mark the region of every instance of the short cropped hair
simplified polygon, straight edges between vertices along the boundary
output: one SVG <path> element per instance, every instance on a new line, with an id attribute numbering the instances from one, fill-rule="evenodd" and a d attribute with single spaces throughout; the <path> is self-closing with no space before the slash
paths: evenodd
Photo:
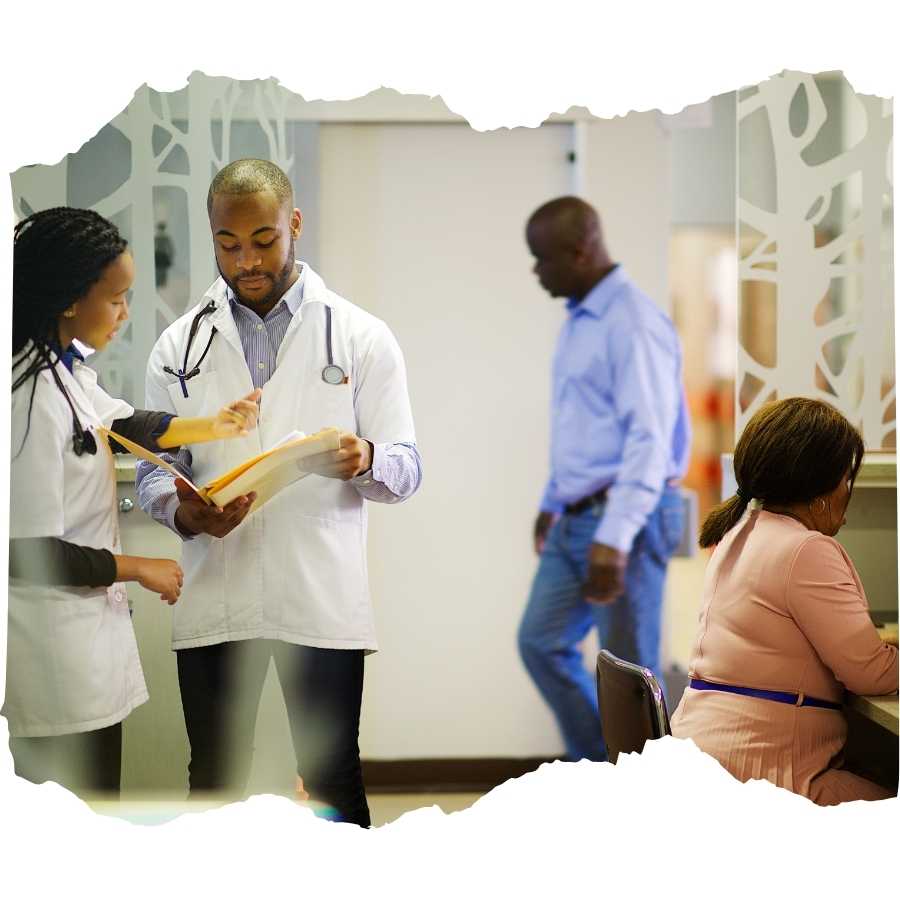
<path id="1" fill-rule="evenodd" d="M 285 173 L 275 164 L 267 160 L 248 158 L 233 161 L 220 170 L 214 177 L 210 185 L 207 200 L 207 210 L 210 215 L 214 197 L 219 194 L 236 195 L 255 193 L 268 189 L 274 193 L 280 204 L 293 205 L 293 188 Z"/>

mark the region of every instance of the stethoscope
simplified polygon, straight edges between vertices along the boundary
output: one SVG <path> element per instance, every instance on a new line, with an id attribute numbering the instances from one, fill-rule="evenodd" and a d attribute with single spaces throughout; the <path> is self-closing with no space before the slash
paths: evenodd
<path id="1" fill-rule="evenodd" d="M 192 345 L 204 316 L 216 310 L 216 302 L 212 300 L 194 316 L 189 330 L 187 343 L 181 368 L 177 371 L 168 366 L 163 366 L 163 371 L 178 378 L 184 397 L 188 398 L 187 381 L 200 374 L 200 366 L 207 355 L 218 329 L 213 326 L 205 348 L 195 366 L 188 371 L 188 361 Z M 332 385 L 342 385 L 347 379 L 344 370 L 338 365 L 334 363 L 332 333 L 332 308 L 326 304 L 326 351 L 328 363 L 322 370 L 322 378 L 325 383 Z"/>
<path id="2" fill-rule="evenodd" d="M 76 412 L 73 402 L 56 369 L 56 363 L 61 362 L 61 358 L 57 353 L 57 360 L 50 362 L 49 368 L 57 387 L 64 397 L 72 413 L 73 427 L 73 449 L 76 455 L 80 457 L 84 454 L 95 455 L 98 449 L 96 439 L 91 432 L 84 429 Z"/>
<path id="3" fill-rule="evenodd" d="M 168 366 L 163 366 L 163 371 L 178 378 L 185 399 L 189 396 L 186 382 L 200 373 L 200 366 L 208 353 L 217 331 L 216 327 L 212 326 L 208 342 L 200 358 L 191 370 L 187 371 L 188 360 L 192 344 L 199 329 L 203 317 L 216 309 L 216 302 L 212 300 L 194 316 L 190 328 L 182 366 L 177 372 Z"/>

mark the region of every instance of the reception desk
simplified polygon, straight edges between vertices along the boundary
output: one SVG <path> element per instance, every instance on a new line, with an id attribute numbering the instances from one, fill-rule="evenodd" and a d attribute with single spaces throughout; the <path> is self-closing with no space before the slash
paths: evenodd
<path id="1" fill-rule="evenodd" d="M 898 696 L 861 696 L 849 694 L 846 701 L 846 706 L 858 713 L 866 719 L 886 730 L 896 736 L 900 735 L 898 728 Z"/>

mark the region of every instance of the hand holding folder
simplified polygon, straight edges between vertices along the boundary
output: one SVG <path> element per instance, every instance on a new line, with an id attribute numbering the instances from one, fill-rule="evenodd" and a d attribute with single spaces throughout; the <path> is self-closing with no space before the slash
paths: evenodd
<path id="1" fill-rule="evenodd" d="M 164 469 L 183 481 L 207 504 L 222 508 L 236 498 L 252 493 L 256 495 L 249 512 L 257 509 L 283 489 L 308 474 L 303 469 L 303 460 L 314 455 L 340 449 L 340 431 L 336 428 L 327 428 L 308 436 L 295 432 L 285 437 L 269 450 L 249 459 L 200 488 L 195 485 L 173 466 L 152 452 L 113 432 L 102 428 L 97 430 L 105 437 L 113 439 L 135 455 Z"/>

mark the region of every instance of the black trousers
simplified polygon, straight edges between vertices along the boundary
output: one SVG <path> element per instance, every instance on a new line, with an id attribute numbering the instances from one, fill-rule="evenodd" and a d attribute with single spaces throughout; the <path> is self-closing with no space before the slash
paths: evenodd
<path id="1" fill-rule="evenodd" d="M 56 782 L 81 797 L 90 796 L 97 799 L 119 799 L 121 775 L 122 723 L 117 723 L 106 728 L 80 733 L 41 737 L 10 737 L 9 744 L 16 775 L 37 784 L 47 781 Z"/>
<path id="2" fill-rule="evenodd" d="M 333 807 L 340 820 L 367 827 L 370 823 L 359 758 L 358 734 L 364 670 L 364 651 L 311 648 L 274 640 L 252 639 L 176 651 L 180 692 L 191 753 L 189 768 L 190 795 L 195 796 L 212 792 L 238 798 L 245 792 L 252 760 L 254 732 L 259 701 L 270 658 L 274 659 L 287 710 L 299 775 L 311 799 Z"/>

